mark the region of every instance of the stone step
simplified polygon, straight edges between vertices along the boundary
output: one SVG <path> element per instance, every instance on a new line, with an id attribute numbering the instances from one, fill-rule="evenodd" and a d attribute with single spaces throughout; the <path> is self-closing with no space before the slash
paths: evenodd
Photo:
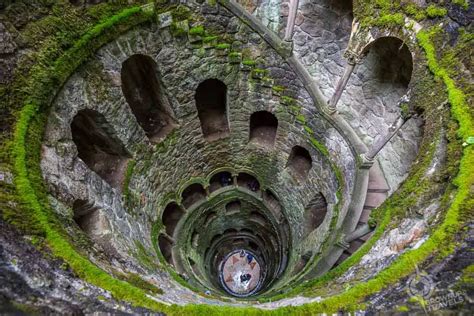
<path id="1" fill-rule="evenodd" d="M 379 206 L 384 202 L 387 197 L 387 193 L 368 192 L 366 198 L 364 205 L 364 209 L 366 207 L 370 207 L 375 208 Z"/>
<path id="2" fill-rule="evenodd" d="M 378 163 L 379 162 L 375 162 L 373 166 L 371 167 L 369 171 L 369 175 L 368 192 L 379 193 L 383 193 L 388 192 L 390 188 L 389 187 L 386 181 L 382 171 Z"/>
<path id="3" fill-rule="evenodd" d="M 365 208 L 364 206 L 364 208 L 359 219 L 359 226 L 362 223 L 367 223 L 372 210 L 372 208 Z"/>
<path id="4" fill-rule="evenodd" d="M 351 242 L 350 245 L 349 249 L 345 250 L 349 253 L 352 254 L 359 248 L 361 247 L 364 242 L 359 239 L 358 239 Z"/>
<path id="5" fill-rule="evenodd" d="M 373 232 L 372 232 L 370 233 L 369 233 L 363 236 L 358 239 L 359 240 L 363 242 L 367 241 L 373 234 Z"/>

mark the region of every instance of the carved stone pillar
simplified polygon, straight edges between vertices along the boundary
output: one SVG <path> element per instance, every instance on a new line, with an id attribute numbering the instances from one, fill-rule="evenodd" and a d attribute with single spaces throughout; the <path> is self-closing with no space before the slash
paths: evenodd
<path id="1" fill-rule="evenodd" d="M 404 117 L 400 116 L 397 120 L 389 129 L 388 133 L 383 137 L 378 138 L 374 143 L 367 153 L 363 154 L 367 160 L 373 160 L 376 156 L 385 146 L 397 133 L 405 124 L 409 119 L 411 116 Z"/>
<path id="2" fill-rule="evenodd" d="M 331 112 L 335 112 L 337 104 L 345 88 L 350 77 L 354 70 L 356 65 L 362 63 L 363 59 L 366 55 L 361 55 L 348 49 L 344 52 L 344 56 L 347 60 L 347 64 L 343 75 L 338 82 L 336 89 L 331 99 L 328 103 L 328 107 Z"/>
<path id="3" fill-rule="evenodd" d="M 298 8 L 299 0 L 290 0 L 288 18 L 285 33 L 284 40 L 287 41 L 291 41 L 293 33 L 296 17 Z"/>

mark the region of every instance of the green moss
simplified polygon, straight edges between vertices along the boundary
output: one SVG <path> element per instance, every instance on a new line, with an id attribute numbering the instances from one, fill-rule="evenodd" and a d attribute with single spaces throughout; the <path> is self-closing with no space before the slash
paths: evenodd
<path id="1" fill-rule="evenodd" d="M 147 281 L 146 281 L 141 277 L 137 274 L 133 273 L 128 273 L 126 274 L 118 274 L 117 277 L 126 282 L 136 287 L 146 291 L 152 294 L 163 294 L 163 290 L 159 288 Z"/>
<path id="2" fill-rule="evenodd" d="M 223 50 L 230 49 L 231 45 L 227 43 L 222 43 L 218 44 L 214 47 L 219 50 Z"/>
<path id="3" fill-rule="evenodd" d="M 136 164 L 136 161 L 132 159 L 133 160 L 129 160 L 127 166 L 122 187 L 122 190 L 125 202 L 126 205 L 130 205 L 131 199 L 131 194 L 129 189 L 129 185 L 132 177 L 133 176 L 134 168 Z"/>
<path id="4" fill-rule="evenodd" d="M 236 58 L 241 57 L 241 53 L 239 52 L 231 52 L 230 54 L 229 52 L 229 57 L 234 58 Z"/>
<path id="5" fill-rule="evenodd" d="M 427 7 L 426 12 L 428 16 L 428 17 L 433 18 L 439 17 L 443 17 L 447 14 L 447 10 L 445 8 L 439 7 L 433 4 L 432 4 Z"/>
<path id="6" fill-rule="evenodd" d="M 173 21 L 182 21 L 190 19 L 191 15 L 191 11 L 187 6 L 183 5 L 179 5 L 177 8 L 172 11 L 171 12 L 171 16 L 172 14 Z"/>
<path id="7" fill-rule="evenodd" d="M 199 26 L 192 27 L 189 31 L 189 34 L 193 36 L 203 36 L 205 32 L 203 26 L 199 25 Z"/>
<path id="8" fill-rule="evenodd" d="M 327 157 L 331 156 L 329 154 L 329 153 L 328 149 L 321 143 L 314 138 L 312 137 L 310 137 L 310 141 L 313 147 L 317 149 L 320 153 Z"/>
<path id="9" fill-rule="evenodd" d="M 173 36 L 178 37 L 182 37 L 187 35 L 189 31 L 188 22 L 187 20 L 182 20 L 184 21 L 173 22 L 171 25 L 171 32 Z"/>
<path id="10" fill-rule="evenodd" d="M 296 104 L 296 100 L 294 98 L 287 96 L 281 96 L 280 98 L 280 102 L 285 105 L 290 106 L 295 106 Z"/>
<path id="11" fill-rule="evenodd" d="M 202 43 L 209 43 L 217 41 L 219 37 L 217 36 L 205 36 L 207 37 L 203 37 L 202 41 L 204 42 Z"/>
<path id="12" fill-rule="evenodd" d="M 420 21 L 426 18 L 426 14 L 425 10 L 412 3 L 408 4 L 409 5 L 404 6 L 404 12 L 413 17 L 415 20 Z"/>
<path id="13" fill-rule="evenodd" d="M 135 253 L 135 258 L 139 261 L 142 266 L 150 270 L 151 271 L 155 271 L 159 270 L 162 266 L 156 261 L 158 260 L 153 253 L 148 251 L 143 245 L 140 241 L 135 240 L 135 245 L 137 250 Z"/>
<path id="14" fill-rule="evenodd" d="M 407 306 L 403 305 L 401 307 L 400 305 L 397 309 L 397 311 L 402 312 L 408 312 L 409 310 L 409 308 Z"/>
<path id="15" fill-rule="evenodd" d="M 399 13 L 394 13 L 396 14 L 385 14 L 380 16 L 379 18 L 375 19 L 373 24 L 380 27 L 386 27 L 403 26 L 404 24 L 404 18 L 403 14 Z"/>
<path id="16" fill-rule="evenodd" d="M 280 93 L 285 91 L 286 89 L 285 87 L 277 85 L 273 85 L 275 86 L 272 86 L 272 90 L 276 92 L 279 92 Z"/>
<path id="17" fill-rule="evenodd" d="M 469 1 L 467 0 L 451 0 L 451 2 L 460 6 L 464 8 L 464 9 L 468 9 L 469 5 Z"/>
<path id="18" fill-rule="evenodd" d="M 257 62 L 256 64 L 256 61 L 249 59 L 244 59 L 242 62 L 243 65 L 252 67 L 256 66 Z"/>
<path id="19" fill-rule="evenodd" d="M 304 125 L 306 123 L 306 119 L 304 115 L 303 114 L 299 114 L 296 116 L 296 120 L 300 123 Z"/>

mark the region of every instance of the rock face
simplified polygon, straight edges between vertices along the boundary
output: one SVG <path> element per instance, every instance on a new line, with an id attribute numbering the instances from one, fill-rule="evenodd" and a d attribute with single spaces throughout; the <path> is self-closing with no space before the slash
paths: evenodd
<path id="1" fill-rule="evenodd" d="M 305 311 L 318 311 L 327 299 L 365 283 L 385 282 L 381 291 L 365 299 L 368 313 L 391 310 L 421 310 L 403 293 L 420 289 L 410 285 L 428 272 L 429 285 L 436 281 L 436 293 L 426 298 L 435 300 L 448 292 L 464 300 L 449 307 L 470 310 L 472 293 L 460 292 L 450 278 L 462 283 L 473 257 L 465 254 L 472 240 L 463 240 L 462 232 L 448 236 L 460 246 L 447 258 L 432 255 L 415 274 L 379 281 L 378 276 L 430 241 L 456 193 L 450 184 L 462 150 L 455 144 L 454 129 L 446 108 L 444 86 L 427 74 L 425 57 L 415 38 L 420 25 L 402 26 L 368 26 L 353 17 L 358 5 L 349 1 L 299 1 L 291 43 L 282 40 L 292 2 L 276 0 L 228 2 L 220 1 L 156 1 L 153 5 L 140 1 L 129 1 L 142 7 L 96 1 L 74 1 L 58 4 L 34 3 L 27 14 L 24 3 L 9 6 L 5 11 L 8 19 L 0 19 L 0 83 L 6 83 L 6 96 L 35 109 L 29 113 L 19 112 L 13 140 L 25 133 L 25 139 L 2 143 L 0 190 L 0 312 L 30 312 L 30 308 L 42 314 L 85 314 L 94 313 L 141 314 L 153 310 L 185 311 L 194 304 L 270 309 L 307 304 Z M 469 14 L 449 4 L 446 42 L 462 41 L 459 25 L 466 26 Z M 85 24 L 97 19 L 86 36 L 60 26 L 64 19 L 75 19 L 83 14 Z M 65 53 L 85 61 L 74 69 L 55 61 Z M 10 118 L 0 121 L 8 141 L 14 109 L 0 108 Z M 54 38 L 32 44 L 35 33 L 55 33 Z M 30 67 L 38 73 L 30 74 L 32 85 L 19 87 Z M 51 84 L 34 84 L 45 73 L 52 75 Z M 266 303 L 236 301 L 234 297 L 251 296 Z M 92 271 L 78 266 L 77 257 L 95 267 Z M 373 160 L 369 154 L 378 144 L 384 144 Z M 394 133 L 395 122 L 408 121 Z M 49 90 L 34 94 L 37 85 Z"/>

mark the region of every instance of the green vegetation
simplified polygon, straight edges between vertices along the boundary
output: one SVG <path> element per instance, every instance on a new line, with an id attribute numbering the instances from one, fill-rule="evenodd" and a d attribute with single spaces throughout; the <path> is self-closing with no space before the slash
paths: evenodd
<path id="1" fill-rule="evenodd" d="M 223 50 L 230 49 L 231 45 L 227 43 L 222 43 L 218 44 L 214 47 L 219 50 Z"/>
<path id="2" fill-rule="evenodd" d="M 136 161 L 132 159 L 128 161 L 127 167 L 125 173 L 124 179 L 122 187 L 122 190 L 125 202 L 126 205 L 130 205 L 131 197 L 131 193 L 129 189 L 129 185 L 132 177 L 133 176 L 134 168 L 136 164 Z"/>
<path id="3" fill-rule="evenodd" d="M 404 18 L 403 14 L 399 13 L 394 13 L 396 14 L 385 14 L 381 15 L 378 19 L 375 19 L 373 25 L 375 25 L 381 27 L 389 27 L 400 26 L 404 24 Z"/>
<path id="4" fill-rule="evenodd" d="M 204 31 L 204 27 L 202 25 L 198 25 L 200 26 L 193 27 L 189 30 L 189 34 L 193 36 L 203 36 L 205 32 Z"/>
<path id="5" fill-rule="evenodd" d="M 460 6 L 464 8 L 464 9 L 468 9 L 469 5 L 469 1 L 467 0 L 451 0 L 451 2 Z"/>
<path id="6" fill-rule="evenodd" d="M 242 62 L 243 65 L 252 67 L 256 66 L 257 62 L 256 64 L 256 61 L 249 59 L 244 59 Z"/>
<path id="7" fill-rule="evenodd" d="M 188 7 L 183 5 L 180 5 L 170 12 L 172 16 L 174 22 L 175 21 L 181 21 L 188 20 L 191 16 L 191 11 Z"/>
<path id="8" fill-rule="evenodd" d="M 187 35 L 189 31 L 188 22 L 187 20 L 182 20 L 184 21 L 173 22 L 171 25 L 171 32 L 173 36 L 178 37 L 183 37 Z"/>
<path id="9" fill-rule="evenodd" d="M 117 277 L 122 280 L 137 287 L 138 288 L 142 289 L 156 295 L 163 294 L 163 290 L 159 288 L 147 281 L 146 281 L 136 273 L 130 273 L 126 274 L 117 274 Z"/>
<path id="10" fill-rule="evenodd" d="M 281 96 L 280 101 L 283 104 L 289 106 L 295 106 L 296 104 L 296 100 L 293 98 L 289 96 Z"/>
<path id="11" fill-rule="evenodd" d="M 135 245 L 137 250 L 135 254 L 135 258 L 139 261 L 142 266 L 150 270 L 151 271 L 155 271 L 159 270 L 162 266 L 156 261 L 158 260 L 153 253 L 147 250 L 140 241 L 135 240 Z"/>
<path id="12" fill-rule="evenodd" d="M 219 37 L 217 36 L 207 36 L 202 39 L 203 43 L 212 43 L 217 41 Z"/>
<path id="13" fill-rule="evenodd" d="M 446 15 L 447 14 L 447 10 L 445 8 L 437 7 L 436 5 L 432 4 L 428 6 L 426 10 L 427 16 L 431 18 L 442 17 Z"/>

